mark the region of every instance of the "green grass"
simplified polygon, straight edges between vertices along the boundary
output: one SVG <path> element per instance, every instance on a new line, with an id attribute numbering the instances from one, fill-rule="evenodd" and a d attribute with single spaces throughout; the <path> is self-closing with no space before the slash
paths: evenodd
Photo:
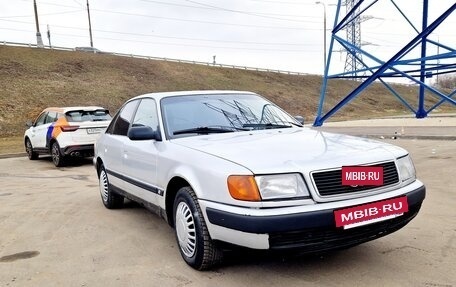
<path id="1" fill-rule="evenodd" d="M 25 122 L 36 117 L 41 110 L 48 106 L 101 105 L 115 112 L 125 100 L 142 93 L 180 90 L 223 89 L 248 90 L 260 93 L 283 107 L 292 114 L 305 116 L 306 122 L 313 122 L 316 112 L 322 77 L 315 75 L 299 76 L 224 68 L 113 56 L 106 54 L 97 54 L 16 47 L 0 46 L 0 138 L 22 135 L 25 129 Z M 408 113 L 404 107 L 381 85 L 377 84 L 372 86 L 346 107 L 338 112 L 335 119 L 360 118 L 370 118 Z M 326 110 L 342 98 L 359 83 L 339 80 L 332 81 L 328 88 Z M 411 102 L 416 102 L 417 88 L 401 85 L 396 88 L 402 96 Z M 444 111 L 454 107 L 448 106 Z"/>

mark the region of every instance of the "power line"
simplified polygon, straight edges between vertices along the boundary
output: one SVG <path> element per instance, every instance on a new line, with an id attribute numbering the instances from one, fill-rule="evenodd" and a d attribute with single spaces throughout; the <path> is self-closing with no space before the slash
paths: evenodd
<path id="1" fill-rule="evenodd" d="M 298 22 L 308 22 L 310 21 L 305 21 L 292 19 L 288 19 L 284 18 L 269 16 L 258 13 L 244 11 L 229 9 L 221 7 L 211 5 L 199 2 L 187 0 L 183 0 L 185 1 L 199 5 L 203 6 L 204 7 L 173 3 L 164 2 L 152 0 L 140 0 L 140 1 L 159 4 L 175 6 L 190 8 L 200 9 L 211 10 L 218 10 L 242 14 L 258 17 L 279 20 L 283 21 Z M 296 15 L 292 16 L 296 18 Z"/>
<path id="2" fill-rule="evenodd" d="M 192 3 L 217 10 L 231 12 L 244 14 L 256 16 L 281 16 L 288 17 L 309 18 L 320 18 L 316 16 L 299 15 L 295 14 L 294 15 L 290 14 L 269 13 L 257 12 L 238 10 L 230 9 L 222 7 L 212 5 L 192 0 L 182 0 L 184 1 Z M 287 20 L 289 19 L 277 18 L 273 18 L 276 19 Z M 141 0 L 144 1 L 150 1 L 148 0 Z"/>
<path id="3" fill-rule="evenodd" d="M 96 37 L 99 39 L 109 40 L 113 41 L 122 42 L 126 42 L 130 43 L 130 42 L 147 44 L 158 45 L 162 45 L 177 46 L 181 47 L 184 45 L 187 47 L 210 48 L 222 49 L 235 50 L 257 51 L 290 52 L 300 52 L 298 53 L 307 52 L 317 52 L 320 50 L 310 51 L 307 49 L 290 49 L 260 48 L 238 47 L 218 46 L 206 45 L 188 44 L 176 43 L 148 41 L 124 39 L 104 37 Z M 84 35 L 70 34 L 57 33 L 53 33 L 53 35 L 58 35 L 64 37 L 69 37 L 88 38 Z M 0 30 L 8 30 L 21 32 L 25 32 L 29 33 L 34 31 L 22 29 L 4 28 L 0 28 Z"/>
<path id="4" fill-rule="evenodd" d="M 70 11 L 65 11 L 50 13 L 40 13 L 40 16 L 45 16 L 56 15 L 67 14 L 79 12 L 84 11 L 82 10 L 72 10 Z M 35 15 L 30 14 L 28 15 L 24 15 L 6 16 L 0 16 L 0 19 L 15 18 L 21 18 L 32 17 Z"/>
<path id="5" fill-rule="evenodd" d="M 63 4 L 59 4 L 50 2 L 42 1 L 39 2 L 40 5 L 45 4 L 45 5 L 56 6 L 60 7 L 73 8 L 84 9 L 84 8 L 80 3 L 74 0 L 72 0 L 76 2 L 80 7 L 68 5 Z M 32 2 L 29 0 L 20 0 L 18 1 L 27 2 Z"/>
<path id="6" fill-rule="evenodd" d="M 210 21 L 198 20 L 186 19 L 169 17 L 149 15 L 143 14 L 132 13 L 116 11 L 109 10 L 95 9 L 90 10 L 93 11 L 104 13 L 116 14 L 130 16 L 134 16 L 150 18 L 161 19 L 175 21 L 191 22 L 198 23 L 206 24 L 223 25 L 229 26 L 246 27 L 256 28 L 279 29 L 286 29 L 297 30 L 301 30 L 304 28 L 294 27 L 269 26 L 243 24 L 223 22 Z M 307 21 L 310 23 L 316 23 L 318 22 L 312 21 Z M 299 22 L 305 22 L 304 20 Z"/>
<path id="7" fill-rule="evenodd" d="M 297 2 L 286 1 L 282 1 L 264 0 L 249 0 L 253 2 L 258 2 L 269 3 L 283 5 L 283 4 L 298 5 L 315 5 L 313 1 L 311 4 L 307 3 Z"/>
<path id="8" fill-rule="evenodd" d="M 131 35 L 144 36 L 159 37 L 159 35 L 149 34 L 134 33 L 117 31 L 107 30 L 93 29 L 94 31 L 101 32 L 119 34 Z M 407 33 L 397 33 L 385 32 L 373 31 L 372 32 L 370 28 L 369 31 L 364 30 L 363 34 L 365 33 L 369 35 L 373 34 L 378 35 L 384 35 L 402 37 L 411 35 Z M 309 31 L 322 31 L 322 28 L 309 28 L 287 27 L 280 27 L 286 29 L 298 30 Z M 53 27 L 57 27 L 69 29 L 86 30 L 85 28 L 73 27 L 69 26 L 57 25 L 50 23 Z M 33 24 L 33 22 L 22 21 L 2 19 L 0 16 L 0 21 L 28 24 Z M 271 26 L 266 26 L 248 25 L 248 27 L 263 28 L 275 28 L 280 29 L 279 27 Z M 225 24 L 230 25 L 230 23 L 210 22 L 203 21 L 205 23 L 218 24 L 224 25 Z M 267 44 L 294 45 L 289 43 L 261 43 L 263 44 Z M 109 13 L 119 13 L 126 14 L 122 12 L 111 11 L 103 11 Z M 454 38 L 456 36 L 448 34 L 445 34 L 445 37 L 449 37 Z M 138 16 L 148 17 L 149 15 L 138 14 Z M 218 40 L 198 39 L 199 40 L 216 41 Z M 238 26 L 245 26 L 242 24 L 232 24 Z M 186 19 L 179 19 L 186 22 Z M 385 40 L 375 39 L 381 41 L 387 41 Z M 34 15 L 29 15 L 30 18 Z M 127 16 L 131 15 L 129 12 Z M 196 37 L 192 39 L 197 40 Z M 173 19 L 167 19 L 168 20 L 175 20 Z M 101 11 L 96 10 L 100 13 Z M 43 13 L 39 15 L 44 15 Z M 155 17 L 154 15 L 150 17 Z M 133 14 L 132 16 L 137 15 Z M 257 1 L 253 0 L 251 1 Z"/>
<path id="9" fill-rule="evenodd" d="M 121 15 L 130 16 L 134 16 L 150 18 L 166 20 L 170 21 L 187 22 L 206 24 L 228 26 L 251 28 L 273 29 L 280 30 L 302 30 L 302 27 L 280 26 L 257 25 L 251 24 L 232 23 L 226 22 L 209 21 L 178 18 L 152 15 L 133 13 L 117 11 L 102 9 L 97 9 L 91 8 L 91 11 L 99 12 L 104 13 Z M 74 8 L 78 8 L 78 7 L 48 2 L 40 1 L 40 5 L 47 5 L 65 7 Z M 305 23 L 318 23 L 315 21 L 299 21 Z M 309 30 L 322 30 L 320 29 L 306 29 Z M 22 1 L 29 2 L 29 0 L 19 0 Z M 22 17 L 30 17 L 28 16 L 19 16 Z M 45 15 L 44 13 L 39 15 Z"/>
<path id="10" fill-rule="evenodd" d="M 255 12 L 238 10 L 228 9 L 214 6 L 199 2 L 193 1 L 187 1 L 194 3 L 201 6 L 186 5 L 184 4 L 166 2 L 154 0 L 137 0 L 139 1 L 164 5 L 168 5 L 189 8 L 199 9 L 214 10 L 218 10 L 230 12 L 241 13 L 253 16 L 281 16 L 288 17 L 309 18 L 313 18 L 318 19 L 321 18 L 317 16 L 301 15 L 270 13 Z M 40 4 L 43 4 L 55 6 L 73 8 L 79 8 L 79 7 L 62 4 L 59 4 L 50 2 L 40 1 Z M 73 1 L 83 8 L 83 5 L 79 2 L 75 0 L 71 0 Z M 30 2 L 30 0 L 19 0 L 25 2 Z M 291 19 L 276 18 L 282 20 L 289 20 Z M 188 0 L 184 0 L 182 1 L 186 1 Z"/>
<path id="11" fill-rule="evenodd" d="M 138 33 L 126 32 L 107 30 L 93 29 L 93 31 L 123 35 L 140 36 L 145 37 L 149 37 L 169 39 L 183 40 L 200 41 L 208 42 L 231 43 L 239 44 L 258 45 L 271 45 L 294 46 L 302 46 L 304 45 L 309 46 L 309 44 L 300 43 L 302 44 L 292 43 L 268 42 L 241 41 L 234 41 L 215 39 L 184 37 L 167 36 L 163 35 L 150 34 Z M 86 30 L 85 28 L 57 25 L 51 25 L 54 27 L 67 29 L 82 30 Z M 33 24 L 33 22 L 20 21 L 10 20 L 4 20 L 0 19 L 0 21 L 4 21 L 11 22 L 27 24 Z"/>
<path id="12" fill-rule="evenodd" d="M 71 0 L 74 2 L 78 4 L 79 6 L 84 7 L 84 5 L 83 4 L 76 0 Z"/>

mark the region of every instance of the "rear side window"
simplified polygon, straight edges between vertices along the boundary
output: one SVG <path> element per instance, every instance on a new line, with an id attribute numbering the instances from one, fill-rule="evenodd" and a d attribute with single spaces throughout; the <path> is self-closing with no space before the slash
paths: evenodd
<path id="1" fill-rule="evenodd" d="M 109 111 L 102 109 L 98 110 L 96 110 L 88 111 L 82 110 L 70 111 L 65 114 L 65 116 L 68 122 L 74 122 L 95 121 L 106 121 L 111 119 L 111 116 L 109 115 Z"/>
<path id="2" fill-rule="evenodd" d="M 52 123 L 56 121 L 57 121 L 57 113 L 55 112 L 50 111 L 50 113 L 49 111 L 46 117 L 45 123 L 47 124 L 48 123 Z"/>

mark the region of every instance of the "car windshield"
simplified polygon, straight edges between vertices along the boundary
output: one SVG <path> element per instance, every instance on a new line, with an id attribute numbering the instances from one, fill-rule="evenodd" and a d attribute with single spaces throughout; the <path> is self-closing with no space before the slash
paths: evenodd
<path id="1" fill-rule="evenodd" d="M 206 134 L 231 132 L 240 131 L 277 128 L 288 128 L 294 125 L 301 126 L 296 120 L 274 104 L 257 95 L 249 94 L 215 94 L 213 95 L 194 95 L 162 98 L 161 103 L 162 114 L 166 133 L 168 138 L 173 138 Z"/>
<path id="2" fill-rule="evenodd" d="M 111 116 L 109 115 L 109 111 L 102 109 L 98 109 L 100 110 L 89 110 L 91 111 L 84 110 L 80 110 L 70 111 L 65 114 L 67 121 L 72 122 L 96 121 L 106 121 L 111 120 Z"/>

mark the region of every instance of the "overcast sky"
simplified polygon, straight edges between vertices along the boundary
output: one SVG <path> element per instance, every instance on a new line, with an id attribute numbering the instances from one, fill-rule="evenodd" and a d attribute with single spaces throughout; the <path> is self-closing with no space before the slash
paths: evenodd
<path id="1" fill-rule="evenodd" d="M 314 0 L 131 0 L 127 1 L 115 0 L 89 0 L 91 15 L 94 47 L 101 50 L 152 56 L 211 62 L 214 54 L 218 63 L 286 70 L 308 73 L 321 74 L 323 63 L 323 5 L 316 4 Z M 47 24 L 50 28 L 52 45 L 65 47 L 90 46 L 86 5 L 86 0 L 36 0 L 38 8 L 40 28 L 44 43 L 48 45 Z M 417 34 L 393 6 L 391 0 L 380 0 L 364 14 L 374 18 L 362 22 L 362 42 L 371 44 L 362 47 L 385 61 Z M 33 0 L 0 0 L 0 41 L 36 43 L 36 34 L 33 6 Z M 451 47 L 456 47 L 456 13 L 452 14 L 431 37 Z M 421 29 L 422 1 L 395 0 L 416 26 Z M 454 0 L 430 0 L 429 23 L 454 4 Z M 333 26 L 337 0 L 326 1 L 328 30 Z M 346 54 L 338 52 L 333 54 L 332 68 L 336 70 L 343 66 Z M 429 47 L 432 53 L 435 53 L 435 47 Z M 330 31 L 327 35 L 329 45 Z"/>

